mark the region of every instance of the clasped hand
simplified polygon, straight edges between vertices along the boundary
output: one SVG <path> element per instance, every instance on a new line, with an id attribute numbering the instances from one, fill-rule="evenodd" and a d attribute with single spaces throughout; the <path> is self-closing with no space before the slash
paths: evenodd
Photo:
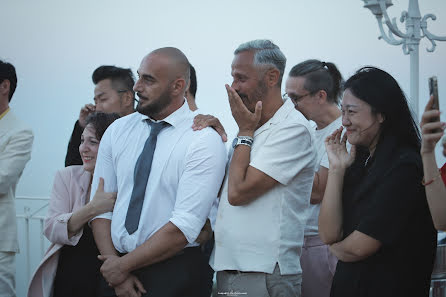
<path id="1" fill-rule="evenodd" d="M 142 284 L 137 277 L 130 273 L 123 270 L 121 264 L 122 258 L 116 255 L 99 255 L 97 259 L 104 261 L 103 265 L 101 266 L 100 270 L 104 278 L 107 282 L 109 286 L 113 287 L 117 296 L 120 297 L 141 297 L 146 291 Z"/>

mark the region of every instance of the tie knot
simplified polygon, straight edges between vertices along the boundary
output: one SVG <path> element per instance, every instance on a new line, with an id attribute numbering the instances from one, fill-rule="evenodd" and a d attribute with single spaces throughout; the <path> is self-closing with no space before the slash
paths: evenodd
<path id="1" fill-rule="evenodd" d="M 166 122 L 162 121 L 158 122 L 153 122 L 149 120 L 147 120 L 147 122 L 151 128 L 151 130 L 150 134 L 152 135 L 156 135 L 163 129 L 171 125 Z"/>

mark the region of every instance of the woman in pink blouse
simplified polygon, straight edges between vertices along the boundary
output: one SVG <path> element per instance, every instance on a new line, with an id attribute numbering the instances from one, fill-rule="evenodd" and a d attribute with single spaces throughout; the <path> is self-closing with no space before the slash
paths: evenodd
<path id="1" fill-rule="evenodd" d="M 94 199 L 90 201 L 90 190 L 100 139 L 109 125 L 120 116 L 113 114 L 98 113 L 91 114 L 87 120 L 87 124 L 83 132 L 79 149 L 83 162 L 82 166 L 77 165 L 67 167 L 57 172 L 55 179 L 50 201 L 48 214 L 45 221 L 44 234 L 52 244 L 47 251 L 31 280 L 28 293 L 28 297 L 44 297 L 51 296 L 55 297 L 84 296 L 96 296 L 100 274 L 99 268 L 101 264 L 97 258 L 98 253 L 91 230 L 88 224 L 89 220 L 102 213 L 113 210 L 116 197 L 116 193 L 104 193 L 103 188 L 104 182 L 101 178 L 98 190 L 95 194 Z"/>

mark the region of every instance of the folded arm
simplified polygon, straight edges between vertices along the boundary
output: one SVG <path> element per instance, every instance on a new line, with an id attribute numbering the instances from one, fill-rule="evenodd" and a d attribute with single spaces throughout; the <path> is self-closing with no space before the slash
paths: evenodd
<path id="1" fill-rule="evenodd" d="M 343 240 L 333 244 L 330 247 L 331 252 L 340 260 L 344 262 L 356 262 L 365 259 L 374 254 L 380 249 L 381 245 L 380 241 L 377 240 L 359 231 L 356 230 L 353 232 Z"/>

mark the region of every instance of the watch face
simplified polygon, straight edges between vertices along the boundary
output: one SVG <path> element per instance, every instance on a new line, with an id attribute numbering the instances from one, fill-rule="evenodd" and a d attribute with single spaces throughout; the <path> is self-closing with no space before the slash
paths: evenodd
<path id="1" fill-rule="evenodd" d="M 238 141 L 238 140 L 237 136 L 236 138 L 234 138 L 232 145 L 232 146 L 234 149 L 236 145 Z"/>

